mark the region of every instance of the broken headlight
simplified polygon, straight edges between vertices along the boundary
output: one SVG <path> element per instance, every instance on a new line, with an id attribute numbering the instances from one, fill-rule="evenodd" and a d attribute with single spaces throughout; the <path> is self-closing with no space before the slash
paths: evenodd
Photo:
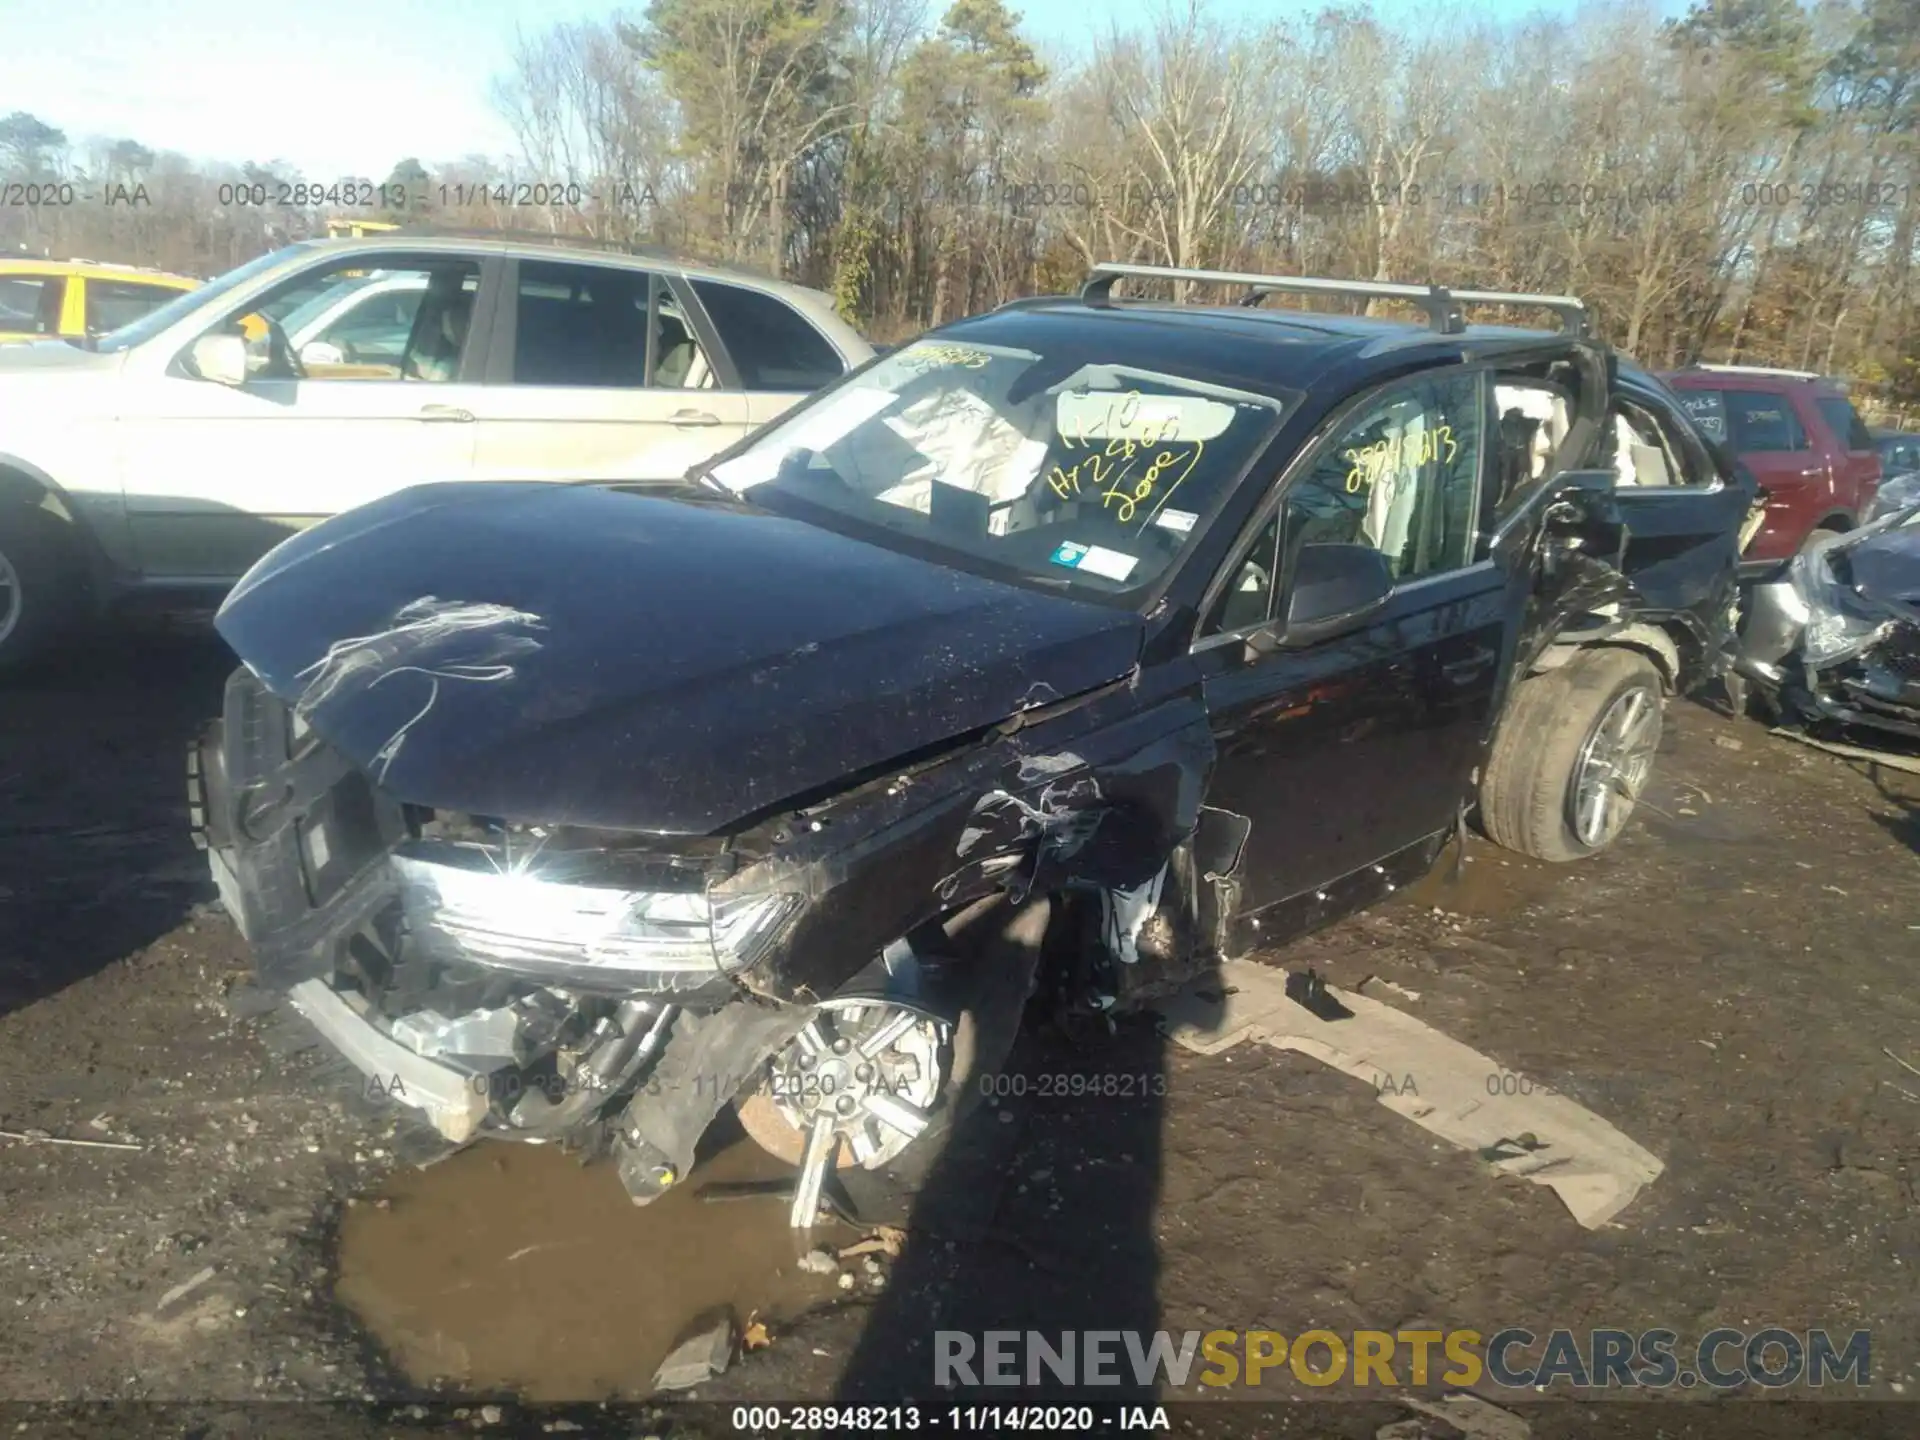
<path id="1" fill-rule="evenodd" d="M 1802 659 L 1813 668 L 1822 669 L 1864 653 L 1883 637 L 1891 622 L 1885 617 L 1866 613 L 1851 589 L 1838 581 L 1828 557 L 1835 541 L 1799 553 L 1792 563 L 1791 579 L 1794 590 L 1805 603 L 1810 615 L 1800 637 Z"/>
<path id="2" fill-rule="evenodd" d="M 412 930 L 437 947 L 476 963 L 525 973 L 611 983 L 630 989 L 687 989 L 753 964 L 799 905 L 799 896 L 775 892 L 715 899 L 703 890 L 644 890 L 545 876 L 537 867 L 510 871 L 397 855 L 393 859 L 405 891 L 405 906 Z"/>

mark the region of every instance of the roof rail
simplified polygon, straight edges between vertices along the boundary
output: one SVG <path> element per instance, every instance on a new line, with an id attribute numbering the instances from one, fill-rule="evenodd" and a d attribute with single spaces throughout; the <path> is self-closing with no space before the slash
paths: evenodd
<path id="1" fill-rule="evenodd" d="M 1776 375 L 1813 381 L 1825 380 L 1830 378 L 1818 372 L 1786 368 L 1732 364 L 1696 362 L 1691 368 L 1710 372 Z"/>
<path id="2" fill-rule="evenodd" d="M 514 245 L 543 245 L 551 247 L 589 249 L 660 262 L 679 267 L 692 267 L 715 272 L 805 288 L 800 281 L 777 275 L 766 269 L 744 262 L 707 260 L 662 247 L 598 237 L 531 230 L 408 224 L 374 238 L 390 242 L 411 237 L 481 240 Z"/>
<path id="3" fill-rule="evenodd" d="M 426 223 L 406 223 L 385 234 L 396 238 L 410 236 L 497 241 L 501 243 L 546 245 L 638 253 L 638 249 L 619 241 L 590 236 L 565 234 L 539 230 L 499 229 L 476 226 L 448 226 Z"/>
<path id="4" fill-rule="evenodd" d="M 1581 337 L 1589 333 L 1589 311 L 1578 297 L 1494 291 L 1448 289 L 1444 286 L 1362 281 L 1114 263 L 1094 265 L 1080 291 L 1082 299 L 1095 304 L 1109 303 L 1112 284 L 1119 278 L 1148 278 L 1251 286 L 1250 293 L 1239 302 L 1245 306 L 1256 306 L 1270 293 L 1330 294 L 1354 298 L 1406 299 L 1426 310 L 1430 328 L 1441 334 L 1459 334 L 1465 329 L 1462 304 L 1500 304 L 1549 310 L 1557 316 L 1566 332 Z"/>

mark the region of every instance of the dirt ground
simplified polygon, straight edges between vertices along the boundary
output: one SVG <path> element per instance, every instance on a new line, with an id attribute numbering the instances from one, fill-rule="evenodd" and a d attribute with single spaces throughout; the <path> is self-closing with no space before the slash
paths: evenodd
<path id="1" fill-rule="evenodd" d="M 1614 852 L 1574 868 L 1539 867 L 1475 841 L 1456 881 L 1442 868 L 1396 902 L 1264 959 L 1351 987 L 1372 975 L 1419 994 L 1397 1002 L 1456 1037 L 1591 1106 L 1665 1161 L 1666 1172 L 1609 1228 L 1581 1230 L 1546 1188 L 1502 1177 L 1382 1108 L 1368 1088 L 1302 1057 L 1247 1046 L 1209 1059 L 1168 1048 L 1145 1018 L 1096 1043 L 1040 1032 L 1022 1040 L 1016 1073 L 1161 1075 L 1129 1096 L 1009 1100 L 968 1124 L 911 1214 L 905 1254 L 819 1276 L 800 1268 L 777 1200 L 703 1203 L 691 1188 L 648 1211 L 627 1206 L 611 1173 L 554 1153 L 485 1144 L 420 1170 L 412 1138 L 244 987 L 246 960 L 188 841 L 182 791 L 186 740 L 215 706 L 228 661 L 204 635 L 141 631 L 0 689 L 0 1128 L 30 1137 L 0 1141 L 0 1400 L 507 1397 L 640 1395 L 676 1334 L 706 1311 L 758 1316 L 772 1341 L 697 1393 L 714 1399 L 884 1398 L 929 1384 L 934 1329 L 1499 1328 L 1872 1329 L 1874 1398 L 1920 1401 L 1920 1081 L 1883 1052 L 1920 1062 L 1920 778 L 1882 786 L 1845 763 L 1687 702 L 1673 705 L 1656 785 Z M 757 1156 L 727 1149 L 709 1174 L 769 1174 Z M 56 1146 L 50 1136 L 140 1148 Z"/>

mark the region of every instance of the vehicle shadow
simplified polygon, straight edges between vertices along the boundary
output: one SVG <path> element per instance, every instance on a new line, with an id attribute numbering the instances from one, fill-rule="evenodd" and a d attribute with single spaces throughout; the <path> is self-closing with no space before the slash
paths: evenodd
<path id="1" fill-rule="evenodd" d="M 838 1403 L 890 1405 L 1153 1403 L 1156 1376 L 1138 1376 L 1121 1331 L 1147 1343 L 1159 1326 L 1157 1229 L 1165 1116 L 1165 1042 L 1152 1014 L 1123 1015 L 1112 1034 L 1102 1016 L 1064 1027 L 1039 999 L 1003 1072 L 980 1079 L 987 1100 L 959 1124 L 913 1200 L 906 1247 L 872 1308 L 834 1395 Z M 1089 1372 L 1088 1332 L 1107 1332 L 1097 1370 Z M 1028 1354 L 1028 1332 L 1036 1333 L 1061 1360 Z M 990 1355 L 989 1332 L 1009 1332 Z"/>
<path id="2" fill-rule="evenodd" d="M 0 683 L 0 1015 L 27 1006 L 141 949 L 170 931 L 214 892 L 188 829 L 185 769 L 186 745 L 201 723 L 217 714 L 232 656 L 206 626 L 165 626 L 148 619 L 87 639 Z"/>
<path id="3" fill-rule="evenodd" d="M 1870 818 L 1891 836 L 1920 856 L 1920 774 L 1877 764 L 1868 764 L 1865 768 L 1869 779 L 1888 808 L 1870 813 Z"/>

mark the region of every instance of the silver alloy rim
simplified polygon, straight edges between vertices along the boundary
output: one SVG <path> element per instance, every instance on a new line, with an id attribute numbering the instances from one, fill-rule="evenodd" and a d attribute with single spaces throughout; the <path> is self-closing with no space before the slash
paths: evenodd
<path id="1" fill-rule="evenodd" d="M 21 610 L 21 589 L 17 572 L 4 552 L 0 552 L 0 644 L 4 644 L 16 627 Z"/>
<path id="2" fill-rule="evenodd" d="M 1572 827 L 1583 847 L 1601 849 L 1616 837 L 1629 818 L 1652 767 L 1660 723 L 1660 700 L 1648 687 L 1636 686 L 1617 697 L 1602 715 L 1580 752 L 1570 793 Z"/>
<path id="3" fill-rule="evenodd" d="M 912 1006 L 871 999 L 846 998 L 825 1001 L 799 1035 L 771 1061 L 762 1087 L 786 1123 L 805 1140 L 790 1223 L 802 1227 L 812 1224 L 826 1175 L 843 1145 L 855 1164 L 871 1169 L 892 1161 L 925 1130 L 946 1078 L 944 1058 L 951 1027 L 941 1018 Z"/>

